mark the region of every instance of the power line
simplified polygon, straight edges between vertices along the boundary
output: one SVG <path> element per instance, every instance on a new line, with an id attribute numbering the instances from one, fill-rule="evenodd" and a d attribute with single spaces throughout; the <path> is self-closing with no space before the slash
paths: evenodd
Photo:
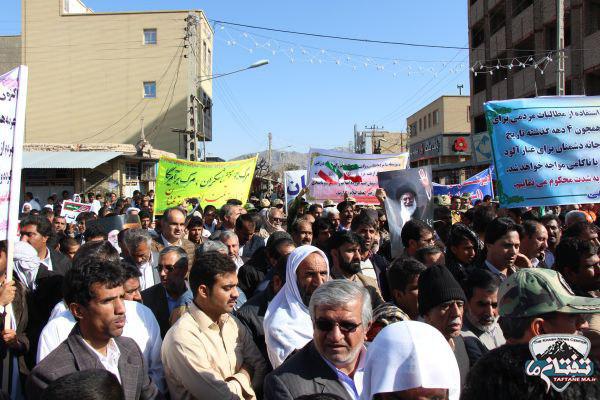
<path id="1" fill-rule="evenodd" d="M 261 30 L 290 34 L 305 36 L 349 41 L 376 44 L 398 45 L 403 46 L 416 47 L 433 48 L 450 49 L 469 50 L 469 47 L 450 46 L 442 45 L 423 44 L 419 43 L 401 42 L 390 41 L 362 38 L 358 38 L 342 36 L 314 33 L 296 31 L 251 25 L 218 20 L 208 19 L 211 21 L 224 25 L 229 25 L 242 27 Z"/>

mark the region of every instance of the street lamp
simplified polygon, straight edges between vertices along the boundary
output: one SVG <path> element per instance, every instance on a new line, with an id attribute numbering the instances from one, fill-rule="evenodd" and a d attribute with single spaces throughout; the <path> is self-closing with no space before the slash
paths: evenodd
<path id="1" fill-rule="evenodd" d="M 212 80 L 229 75 L 256 68 L 261 67 L 268 64 L 270 60 L 264 59 L 257 61 L 250 65 L 244 68 L 226 73 L 209 75 L 204 77 L 200 77 L 200 79 L 196 81 L 196 84 L 206 81 Z M 203 102 L 194 95 L 192 95 L 192 100 L 194 100 L 200 105 L 202 113 L 201 117 L 202 123 L 203 145 L 203 161 L 206 162 L 206 142 L 204 124 L 204 112 L 206 108 Z M 197 133 L 195 137 L 197 141 Z"/>
<path id="2" fill-rule="evenodd" d="M 219 78 L 225 76 L 241 72 L 247 70 L 256 68 L 269 64 L 269 60 L 265 59 L 254 62 L 253 64 L 252 64 L 244 68 L 226 73 L 209 75 L 201 78 L 198 82 L 198 83 L 210 80 Z"/>

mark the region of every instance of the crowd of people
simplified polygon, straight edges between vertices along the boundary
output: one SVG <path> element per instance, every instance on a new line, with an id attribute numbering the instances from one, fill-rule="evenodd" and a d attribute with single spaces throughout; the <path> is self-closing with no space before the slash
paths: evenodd
<path id="1" fill-rule="evenodd" d="M 115 193 L 51 196 L 44 207 L 31 193 L 26 193 L 13 256 L 13 280 L 7 280 L 7 242 L 0 242 L 0 298 L 2 330 L 2 397 L 17 399 L 266 399 L 360 400 L 382 399 L 600 399 L 600 253 L 598 204 L 504 209 L 489 196 L 472 204 L 470 197 L 436 197 L 433 225 L 415 218 L 403 223 L 399 243 L 392 243 L 385 211 L 386 192 L 377 190 L 380 207 L 358 205 L 349 195 L 338 203 L 308 204 L 301 195 L 288 205 L 251 196 L 247 203 L 231 198 L 223 207 L 200 206 L 195 198 L 155 216 L 153 192 L 135 192 L 131 198 L 119 198 Z M 572 382 L 562 393 L 548 388 L 543 379 L 526 374 L 525 363 L 532 358 L 528 342 L 541 334 L 585 335 L 592 344 L 588 357 L 595 367 L 590 382 Z M 59 209 L 64 199 L 93 205 L 69 224 Z M 129 223 L 117 231 L 107 231 L 103 219 L 126 218 Z M 392 259 L 391 246 L 402 246 L 402 255 Z"/>

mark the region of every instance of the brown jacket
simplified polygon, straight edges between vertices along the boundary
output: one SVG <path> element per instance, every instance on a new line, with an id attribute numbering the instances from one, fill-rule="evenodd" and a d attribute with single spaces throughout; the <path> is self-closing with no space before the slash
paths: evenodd
<path id="1" fill-rule="evenodd" d="M 188 271 L 190 270 L 194 260 L 194 256 L 196 245 L 188 239 L 182 238 L 180 247 L 184 249 L 188 256 Z M 158 239 L 154 239 L 152 243 L 151 250 L 156 252 L 160 252 L 165 246 L 162 240 L 162 236 L 159 236 Z"/>
<path id="2" fill-rule="evenodd" d="M 29 351 L 30 343 L 25 331 L 28 321 L 28 313 L 26 297 L 26 290 L 22 284 L 18 281 L 15 281 L 16 292 L 15 297 L 12 303 L 13 313 L 15 317 L 17 339 L 20 344 L 20 348 L 17 350 L 10 350 L 11 355 L 18 357 L 19 368 L 19 372 L 24 375 L 28 374 L 29 371 L 24 360 L 24 355 Z M 0 357 L 3 361 L 9 353 L 9 350 L 1 339 L 0 341 Z M 1 329 L 4 329 L 5 317 L 6 313 L 2 313 L 0 316 Z M 0 372 L 1 372 L 3 363 L 0 363 Z"/>

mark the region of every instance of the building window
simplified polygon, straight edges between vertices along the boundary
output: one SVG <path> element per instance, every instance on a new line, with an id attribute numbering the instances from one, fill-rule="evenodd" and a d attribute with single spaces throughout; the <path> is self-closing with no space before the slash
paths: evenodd
<path id="1" fill-rule="evenodd" d="M 423 129 L 422 124 L 422 120 L 423 119 L 419 118 L 419 131 L 420 133 Z"/>
<path id="2" fill-rule="evenodd" d="M 144 98 L 156 98 L 156 82 L 154 81 L 143 82 L 144 94 Z"/>
<path id="3" fill-rule="evenodd" d="M 125 166 L 125 176 L 126 180 L 139 180 L 139 164 L 135 163 L 126 163 Z"/>
<path id="4" fill-rule="evenodd" d="M 428 115 L 428 128 L 431 128 L 432 124 L 432 115 L 430 112 Z"/>
<path id="5" fill-rule="evenodd" d="M 437 109 L 433 111 L 433 125 L 435 126 L 439 124 L 439 109 L 438 111 Z"/>
<path id="6" fill-rule="evenodd" d="M 586 35 L 589 35 L 599 30 L 600 30 L 600 0 L 588 0 L 584 7 L 587 5 L 585 14 L 587 19 L 586 24 Z"/>
<path id="7" fill-rule="evenodd" d="M 211 74 L 212 68 L 212 57 L 210 48 L 208 49 L 207 50 L 207 70 L 209 74 Z"/>
<path id="8" fill-rule="evenodd" d="M 523 0 L 519 1 L 513 0 L 513 5 L 512 16 L 515 17 L 523 11 L 525 10 L 532 5 L 533 5 L 533 0 Z"/>
<path id="9" fill-rule="evenodd" d="M 145 29 L 143 30 L 144 36 L 144 44 L 147 45 L 156 45 L 157 43 L 157 31 L 154 27 L 150 29 Z"/>
<path id="10" fill-rule="evenodd" d="M 417 124 L 416 122 L 410 125 L 410 136 L 413 137 L 417 135 Z"/>

